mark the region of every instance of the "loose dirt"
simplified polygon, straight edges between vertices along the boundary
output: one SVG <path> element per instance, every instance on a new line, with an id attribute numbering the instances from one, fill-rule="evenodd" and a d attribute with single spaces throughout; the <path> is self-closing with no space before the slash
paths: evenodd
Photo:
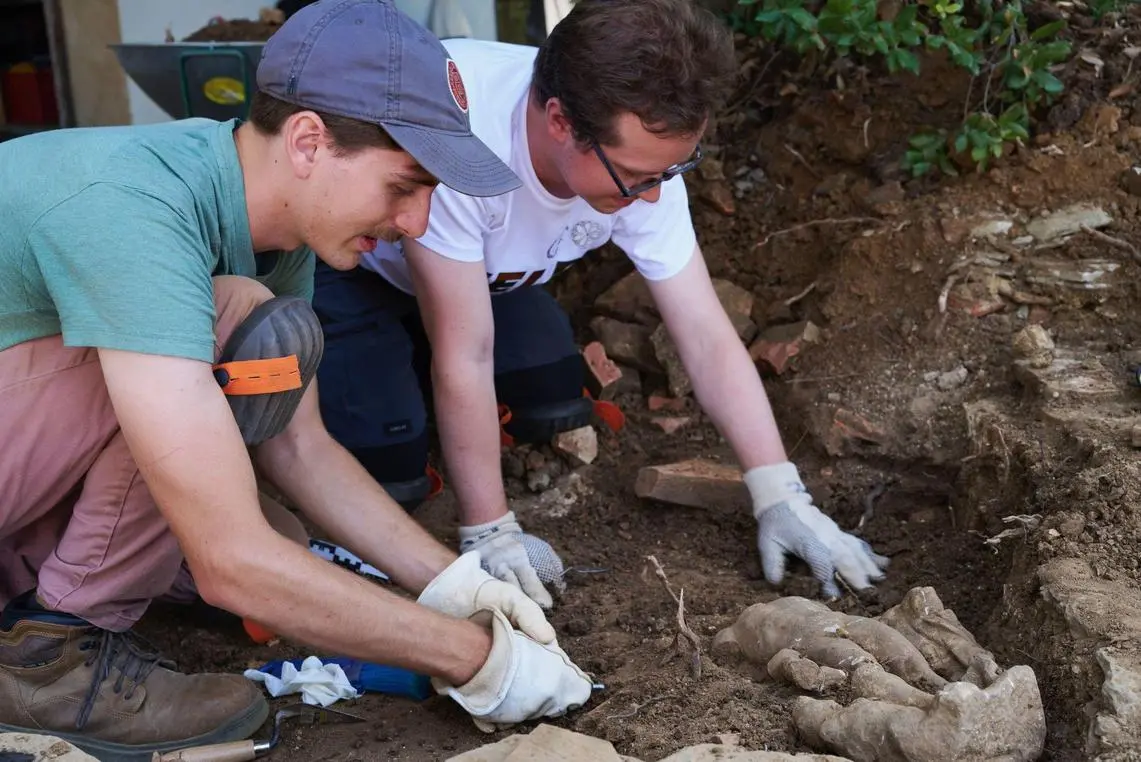
<path id="1" fill-rule="evenodd" d="M 1077 202 L 1100 206 L 1113 220 L 1102 232 L 1127 243 L 1141 241 L 1141 201 L 1121 184 L 1141 142 L 1141 109 L 1132 90 L 1110 101 L 1107 93 L 1136 75 L 1124 49 L 1137 34 L 1135 14 L 1076 29 L 1078 44 L 1104 62 L 1099 74 L 1077 56 L 1062 75 L 1070 89 L 1060 104 L 1037 115 L 1036 135 L 984 175 L 910 181 L 898 168 L 907 137 L 919 124 L 951 124 L 961 113 L 967 79 L 935 58 L 924 62 L 924 76 L 887 78 L 874 71 L 843 71 L 844 87 L 774 58 L 763 79 L 748 78 L 707 140 L 726 180 L 690 179 L 695 222 L 710 271 L 755 293 L 754 320 L 760 328 L 811 319 L 823 334 L 766 384 L 788 449 L 818 503 L 846 529 L 855 530 L 893 560 L 886 580 L 866 595 L 846 595 L 835 608 L 868 616 L 881 613 L 914 586 L 930 586 L 1003 665 L 1027 664 L 1036 670 L 1050 725 L 1045 760 L 1086 759 L 1105 749 L 1129 750 L 1090 718 L 1113 707 L 1100 691 L 1108 670 L 1098 649 L 1132 649 L 1129 621 L 1098 621 L 1088 591 L 1099 584 L 1109 600 L 1137 587 L 1141 477 L 1129 439 L 1141 392 L 1129 385 L 1128 365 L 1138 361 L 1137 264 L 1126 249 L 1082 230 L 1043 249 L 1018 241 L 1034 218 Z M 650 760 L 730 732 L 747 748 L 804 751 L 788 719 L 794 691 L 722 668 L 705 655 L 699 681 L 673 649 L 676 605 L 646 564 L 652 553 L 685 596 L 687 620 L 708 649 L 709 638 L 748 605 L 783 595 L 817 595 L 805 566 L 794 564 L 780 590 L 763 581 L 755 546 L 755 524 L 745 505 L 701 510 L 646 503 L 632 492 L 639 467 L 698 456 L 732 462 L 732 452 L 690 399 L 690 424 L 668 436 L 651 424 L 645 398 L 666 386 L 664 378 L 643 375 L 641 391 L 619 397 L 629 423 L 619 434 L 600 433 L 600 458 L 579 472 L 590 490 L 562 515 L 538 508 L 520 512 L 524 528 L 552 542 L 568 565 L 607 568 L 603 574 L 574 575 L 551 617 L 566 651 L 608 687 L 560 725 L 606 738 L 621 752 Z M 294 730 L 274 756 L 280 760 L 440 760 L 498 737 L 480 734 L 458 708 L 441 697 L 422 703 L 373 695 L 345 708 L 367 717 L 367 724 Z M 254 647 L 232 620 L 210 620 L 187 610 L 156 607 L 142 628 L 186 668 L 236 671 L 275 658 L 308 654 L 302 647 Z M 587 342 L 594 299 L 632 267 L 609 246 L 568 272 L 554 287 Z M 1011 349 L 1012 335 L 1030 323 L 1043 325 L 1072 363 L 1059 370 L 1019 368 Z M 447 543 L 455 543 L 453 503 L 446 493 L 416 515 Z M 1089 271 L 1093 259 L 1115 263 L 1102 288 L 1087 288 L 1058 274 Z M 837 409 L 860 416 L 876 434 L 870 441 L 849 438 L 834 424 Z M 526 497 L 521 451 L 504 454 L 512 496 Z M 971 228 L 992 217 L 1013 223 L 1009 234 L 972 240 Z M 772 54 L 742 42 L 743 66 L 758 72 Z M 541 459 L 557 481 L 568 469 L 546 448 Z M 1025 532 L 1005 516 L 1035 517 Z"/>

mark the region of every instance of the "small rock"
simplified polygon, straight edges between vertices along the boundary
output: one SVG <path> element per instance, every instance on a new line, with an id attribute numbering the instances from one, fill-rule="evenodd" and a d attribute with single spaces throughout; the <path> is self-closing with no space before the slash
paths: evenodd
<path id="1" fill-rule="evenodd" d="M 530 491 L 534 493 L 545 492 L 551 485 L 552 479 L 550 474 L 544 470 L 530 471 L 527 477 L 527 486 Z"/>
<path id="2" fill-rule="evenodd" d="M 1058 530 L 1061 535 L 1067 538 L 1074 539 L 1081 535 L 1084 530 L 1086 525 L 1086 521 L 1084 517 L 1080 515 L 1072 515 L 1067 518 L 1059 525 Z"/>
<path id="3" fill-rule="evenodd" d="M 947 391 L 955 389 L 966 383 L 969 374 L 966 368 L 962 366 L 958 366 L 957 368 L 939 375 L 936 381 L 936 385 L 942 390 Z"/>
<path id="4" fill-rule="evenodd" d="M 803 344 L 819 342 L 821 332 L 810 320 L 802 322 L 769 328 L 749 348 L 750 355 L 755 363 L 761 363 L 765 368 L 778 375 L 782 374 L 787 369 L 790 359 L 802 352 Z"/>
<path id="5" fill-rule="evenodd" d="M 651 418 L 651 423 L 657 426 L 668 435 L 674 433 L 686 425 L 691 421 L 691 417 L 687 416 L 677 416 L 673 417 L 663 416 L 659 416 Z"/>
<path id="6" fill-rule="evenodd" d="M 686 404 L 685 399 L 668 397 L 657 394 L 652 394 L 648 400 L 648 409 L 652 412 L 659 412 L 663 411 L 672 412 L 681 412 L 685 410 Z"/>
<path id="7" fill-rule="evenodd" d="M 89 755 L 69 743 L 55 736 L 35 733 L 0 733 L 0 760 L 12 760 L 12 762 L 83 762 L 97 762 L 96 758 Z"/>
<path id="8" fill-rule="evenodd" d="M 598 316 L 591 320 L 590 325 L 591 329 L 599 339 L 610 359 L 633 367 L 639 370 L 654 373 L 661 372 L 661 367 L 655 356 L 650 339 L 653 332 L 644 325 L 622 322 L 610 318 Z"/>
<path id="9" fill-rule="evenodd" d="M 596 341 L 590 343 L 583 349 L 582 354 L 589 370 L 587 381 L 587 387 L 595 399 L 611 400 L 615 394 L 617 387 L 622 378 L 622 371 L 607 355 L 604 347 L 601 342 Z"/>
<path id="10" fill-rule="evenodd" d="M 1122 188 L 1132 195 L 1137 196 L 1141 196 L 1141 167 L 1135 166 L 1123 171 L 1119 177 L 1119 181 Z"/>
<path id="11" fill-rule="evenodd" d="M 940 403 L 936 394 L 931 391 L 926 394 L 921 394 L 915 397 L 909 404 L 909 411 L 914 418 L 919 421 L 925 421 L 938 410 Z"/>
<path id="12" fill-rule="evenodd" d="M 638 321 L 648 314 L 657 314 L 653 298 L 643 277 L 637 271 L 633 271 L 618 281 L 599 296 L 594 305 L 596 310 L 629 321 Z"/>
<path id="13" fill-rule="evenodd" d="M 993 219 L 982 223 L 973 228 L 970 233 L 971 237 L 975 239 L 981 239 L 989 237 L 1001 237 L 1007 235 L 1013 227 L 1013 222 L 1008 219 Z"/>
<path id="14" fill-rule="evenodd" d="M 598 457 L 598 445 L 597 434 L 592 426 L 587 425 L 579 428 L 557 434 L 552 441 L 552 446 L 558 451 L 564 454 L 574 463 L 581 465 L 589 465 Z"/>
<path id="15" fill-rule="evenodd" d="M 526 466 L 522 458 L 513 450 L 506 450 L 502 460 L 504 473 L 508 476 L 515 479 L 522 479 L 527 471 Z"/>
<path id="16" fill-rule="evenodd" d="M 940 219 L 940 225 L 945 242 L 955 244 L 960 243 L 967 239 L 978 239 L 993 235 L 997 236 L 1006 234 L 1012 229 L 1013 223 L 1008 216 L 997 212 L 984 212 L 962 217 L 951 216 Z"/>
<path id="17" fill-rule="evenodd" d="M 650 338 L 654 353 L 659 364 L 665 368 L 671 393 L 676 397 L 684 397 L 690 394 L 693 389 L 691 380 L 683 365 L 681 358 L 663 322 L 653 333 Z"/>
<path id="18" fill-rule="evenodd" d="M 1025 327 L 1015 334 L 1012 340 L 1012 348 L 1016 357 L 1027 360 L 1032 367 L 1039 368 L 1044 368 L 1049 366 L 1053 360 L 1055 345 L 1048 333 L 1041 325 L 1032 324 Z"/>
<path id="19" fill-rule="evenodd" d="M 1105 210 L 1095 205 L 1080 203 L 1056 211 L 1051 214 L 1031 221 L 1027 226 L 1027 232 L 1040 242 L 1048 241 L 1079 232 L 1083 226 L 1095 229 L 1107 226 L 1113 221 Z"/>
<path id="20" fill-rule="evenodd" d="M 736 733 L 722 733 L 715 736 L 715 742 L 724 746 L 735 747 L 740 745 L 740 734 Z"/>
<path id="21" fill-rule="evenodd" d="M 889 438 L 884 430 L 864 417 L 848 409 L 838 408 L 834 413 L 832 423 L 824 439 L 824 446 L 829 455 L 837 457 L 857 451 L 861 443 L 883 447 Z"/>
<path id="22" fill-rule="evenodd" d="M 530 471 L 540 471 L 546 466 L 546 459 L 542 452 L 536 449 L 528 451 L 525 460 L 526 468 Z"/>
<path id="23" fill-rule="evenodd" d="M 718 298 L 742 340 L 746 342 L 751 341 L 756 334 L 757 328 L 751 317 L 755 298 L 753 293 L 727 280 L 721 279 L 713 279 L 713 286 Z"/>
<path id="24" fill-rule="evenodd" d="M 1131 430 L 1131 443 L 1133 447 L 1141 449 L 1141 424 L 1134 424 Z"/>
<path id="25" fill-rule="evenodd" d="M 725 216 L 733 216 L 736 210 L 733 192 L 725 181 L 704 182 L 698 195 L 699 199 L 719 213 Z"/>
<path id="26" fill-rule="evenodd" d="M 861 202 L 867 207 L 874 209 L 885 206 L 890 204 L 902 202 L 905 198 L 905 194 L 900 181 L 892 181 L 871 190 L 862 196 Z"/>

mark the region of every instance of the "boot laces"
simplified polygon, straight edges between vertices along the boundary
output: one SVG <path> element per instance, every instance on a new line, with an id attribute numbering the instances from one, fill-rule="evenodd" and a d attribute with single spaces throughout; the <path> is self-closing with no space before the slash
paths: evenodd
<path id="1" fill-rule="evenodd" d="M 89 652 L 84 666 L 94 667 L 91 683 L 76 721 L 76 729 L 81 730 L 86 726 L 99 694 L 100 687 L 113 671 L 119 672 L 112 689 L 117 694 L 122 693 L 125 683 L 129 680 L 131 684 L 124 695 L 125 700 L 131 699 L 136 688 L 142 685 L 156 667 L 174 669 L 175 663 L 164 658 L 153 645 L 140 636 L 129 632 L 123 633 L 93 628 L 87 631 L 85 640 L 79 645 L 79 650 Z"/>

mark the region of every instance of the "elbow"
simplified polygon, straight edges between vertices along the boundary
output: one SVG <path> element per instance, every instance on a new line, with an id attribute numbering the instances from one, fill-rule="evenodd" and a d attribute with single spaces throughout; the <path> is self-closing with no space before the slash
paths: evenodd
<path id="1" fill-rule="evenodd" d="M 434 348 L 432 362 L 433 380 L 446 384 L 451 381 L 466 385 L 471 376 L 492 369 L 494 362 L 494 344 L 492 335 L 488 335 L 486 339 L 481 338 L 462 348 L 446 348 L 441 351 Z"/>
<path id="2" fill-rule="evenodd" d="M 187 561 L 198 595 L 209 605 L 243 617 L 244 612 L 240 610 L 243 601 L 249 599 L 243 594 L 240 581 L 244 576 L 239 568 L 241 555 L 223 552 L 215 554 L 215 558 L 194 557 L 188 556 Z"/>

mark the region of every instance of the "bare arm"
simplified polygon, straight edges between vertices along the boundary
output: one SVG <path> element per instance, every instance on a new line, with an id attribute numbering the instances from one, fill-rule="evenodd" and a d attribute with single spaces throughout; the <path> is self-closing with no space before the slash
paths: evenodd
<path id="1" fill-rule="evenodd" d="M 424 324 L 432 346 L 432 376 L 438 426 L 449 475 L 455 489 L 462 525 L 475 525 L 495 520 L 507 513 L 506 496 L 501 474 L 499 432 L 493 358 L 494 327 L 489 294 L 483 263 L 450 260 L 407 238 L 403 248 L 412 273 Z"/>
<path id="2" fill-rule="evenodd" d="M 322 560 L 275 532 L 263 518 L 258 502 L 252 465 L 231 412 L 206 363 L 183 359 L 100 349 L 100 359 L 110 396 L 131 452 L 155 500 L 179 542 L 203 598 L 213 604 L 262 623 L 283 635 L 326 651 L 404 667 L 463 683 L 479 669 L 490 649 L 490 632 L 472 623 L 446 617 L 388 592 Z M 317 471 L 307 472 L 315 482 L 324 476 Z"/>
<path id="3" fill-rule="evenodd" d="M 757 466 L 781 463 L 788 460 L 765 390 L 753 363 L 718 299 L 699 248 L 681 272 L 664 281 L 647 281 L 652 295 L 693 383 L 697 399 L 732 447 L 744 471 Z"/>
<path id="4" fill-rule="evenodd" d="M 289 425 L 283 433 L 256 448 L 256 457 L 266 476 L 337 542 L 388 574 L 403 588 L 417 595 L 456 558 L 456 554 L 437 542 L 391 498 L 344 448 L 331 438 L 320 417 L 316 381 L 314 379 Z"/>

